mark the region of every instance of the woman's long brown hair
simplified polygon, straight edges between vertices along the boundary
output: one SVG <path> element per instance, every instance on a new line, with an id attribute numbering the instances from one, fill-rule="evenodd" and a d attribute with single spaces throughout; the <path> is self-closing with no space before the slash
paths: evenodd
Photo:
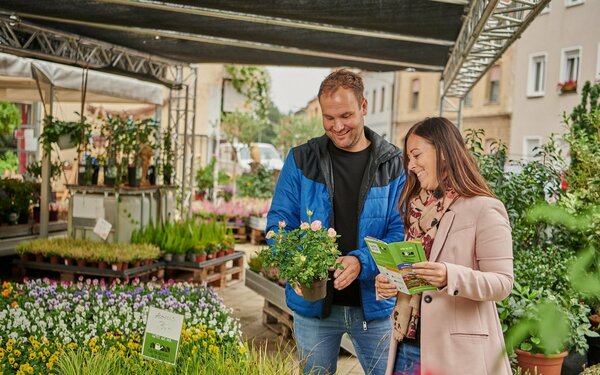
<path id="1" fill-rule="evenodd" d="M 408 170 L 409 160 L 408 156 L 407 143 L 409 136 L 413 134 L 423 138 L 435 147 L 436 151 L 437 170 L 436 175 L 440 184 L 439 188 L 444 195 L 447 188 L 444 183 L 446 179 L 459 196 L 466 197 L 483 196 L 496 197 L 481 174 L 474 158 L 467 148 L 463 138 L 458 129 L 451 121 L 442 117 L 432 117 L 417 123 L 410 128 L 405 137 L 403 151 L 403 164 L 407 177 L 399 201 L 399 209 L 403 217 L 405 228 L 409 227 L 409 210 L 408 205 L 411 200 L 419 194 L 421 187 L 416 175 Z M 445 161 L 441 161 L 443 154 Z M 444 165 L 446 176 L 444 176 Z"/>

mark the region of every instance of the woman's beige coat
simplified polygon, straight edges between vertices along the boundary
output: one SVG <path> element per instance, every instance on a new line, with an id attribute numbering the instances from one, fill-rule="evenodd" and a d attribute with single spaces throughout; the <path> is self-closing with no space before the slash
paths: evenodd
<path id="1" fill-rule="evenodd" d="M 458 198 L 441 219 L 430 255 L 430 261 L 446 263 L 447 269 L 447 286 L 440 291 L 423 293 L 421 303 L 421 373 L 425 375 L 512 375 L 507 357 L 504 353 L 504 340 L 495 304 L 509 295 L 513 284 L 513 263 L 511 229 L 505 208 L 499 200 L 488 197 Z"/>

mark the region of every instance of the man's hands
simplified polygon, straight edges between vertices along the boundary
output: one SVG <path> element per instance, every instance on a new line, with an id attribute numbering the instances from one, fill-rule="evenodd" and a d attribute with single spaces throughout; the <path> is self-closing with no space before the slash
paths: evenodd
<path id="1" fill-rule="evenodd" d="M 343 269 L 336 269 L 334 273 L 334 286 L 337 290 L 341 290 L 345 288 L 351 284 L 358 276 L 360 274 L 361 268 L 360 262 L 357 257 L 353 256 L 342 256 L 337 258 L 336 262 L 342 265 Z"/>
<path id="2" fill-rule="evenodd" d="M 379 299 L 386 299 L 396 297 L 398 290 L 395 285 L 387 278 L 383 274 L 378 274 L 375 279 L 375 287 L 378 300 Z"/>

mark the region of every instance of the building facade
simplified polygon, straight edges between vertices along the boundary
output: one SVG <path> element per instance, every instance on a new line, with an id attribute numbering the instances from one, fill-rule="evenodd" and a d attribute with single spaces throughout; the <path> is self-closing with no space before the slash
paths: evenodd
<path id="1" fill-rule="evenodd" d="M 514 103 L 509 152 L 512 159 L 532 158 L 534 154 L 534 148 L 544 143 L 552 133 L 564 133 L 563 112 L 569 113 L 580 101 L 581 88 L 586 81 L 599 81 L 600 75 L 600 0 L 552 0 L 549 5 L 528 28 L 515 45 L 515 62 L 514 66 L 515 82 L 513 96 Z"/>

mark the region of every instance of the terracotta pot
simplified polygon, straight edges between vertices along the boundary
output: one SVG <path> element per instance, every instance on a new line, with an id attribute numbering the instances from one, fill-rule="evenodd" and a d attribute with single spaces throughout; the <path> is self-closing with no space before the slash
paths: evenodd
<path id="1" fill-rule="evenodd" d="M 129 267 L 129 263 L 123 262 L 122 265 L 122 270 L 127 270 Z"/>
<path id="2" fill-rule="evenodd" d="M 98 261 L 98 268 L 100 269 L 104 269 L 108 268 L 108 263 L 104 261 L 100 261 L 99 263 Z"/>
<path id="3" fill-rule="evenodd" d="M 137 261 L 133 263 L 133 268 L 136 268 L 141 266 L 141 261 Z"/>
<path id="4" fill-rule="evenodd" d="M 306 286 L 301 284 L 300 287 L 303 294 L 303 298 L 309 301 L 316 301 L 325 298 L 327 291 L 327 279 L 323 279 L 321 280 L 314 280 L 310 288 Z"/>
<path id="5" fill-rule="evenodd" d="M 65 265 L 70 266 L 76 265 L 75 264 L 75 260 L 71 258 L 65 258 L 64 261 Z"/>
<path id="6" fill-rule="evenodd" d="M 123 263 L 119 262 L 120 263 L 114 263 L 111 265 L 111 269 L 114 271 L 122 271 L 123 269 Z"/>
<path id="7" fill-rule="evenodd" d="M 44 256 L 41 254 L 35 254 L 35 261 L 38 262 L 44 262 Z"/>
<path id="8" fill-rule="evenodd" d="M 226 256 L 225 255 L 225 251 L 223 250 L 219 250 L 217 253 L 217 258 L 222 257 Z"/>
<path id="9" fill-rule="evenodd" d="M 207 257 L 206 254 L 201 254 L 196 256 L 196 262 L 199 263 L 206 261 Z"/>
<path id="10" fill-rule="evenodd" d="M 76 262 L 77 266 L 80 267 L 86 267 L 87 263 L 86 259 L 77 259 Z"/>
<path id="11" fill-rule="evenodd" d="M 214 253 L 208 253 L 207 256 L 207 260 L 210 260 L 215 258 L 216 254 Z"/>
<path id="12" fill-rule="evenodd" d="M 146 264 L 144 265 L 151 265 L 153 263 L 153 259 L 146 259 L 144 263 Z"/>
<path id="13" fill-rule="evenodd" d="M 515 350 L 517 357 L 517 365 L 522 369 L 524 374 L 528 370 L 531 374 L 544 375 L 561 375 L 561 369 L 564 359 L 568 353 L 567 351 L 557 354 L 548 355 L 540 354 L 534 354 L 518 349 Z"/>
<path id="14" fill-rule="evenodd" d="M 24 261 L 28 261 L 32 260 L 31 254 L 21 254 L 20 257 L 21 260 Z"/>
<path id="15" fill-rule="evenodd" d="M 235 248 L 230 248 L 226 250 L 226 255 L 228 255 L 233 254 L 235 250 L 233 249 Z"/>
<path id="16" fill-rule="evenodd" d="M 60 257 L 55 255 L 51 255 L 53 256 L 50 256 L 50 263 L 53 264 L 58 264 L 60 261 Z"/>

